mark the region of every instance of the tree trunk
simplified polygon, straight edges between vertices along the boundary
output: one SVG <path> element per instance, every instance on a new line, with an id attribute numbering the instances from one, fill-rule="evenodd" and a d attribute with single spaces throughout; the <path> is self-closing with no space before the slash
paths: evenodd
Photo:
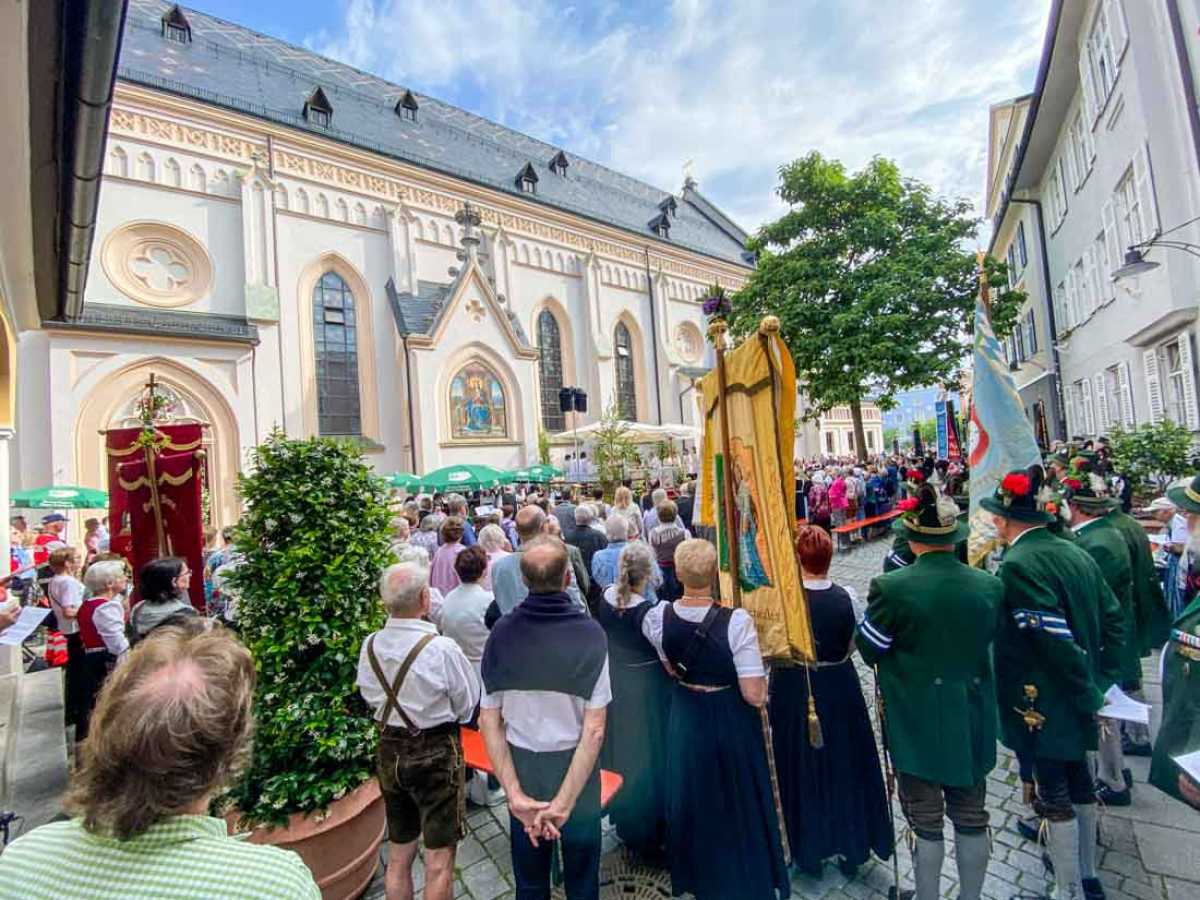
<path id="1" fill-rule="evenodd" d="M 850 403 L 854 433 L 854 445 L 858 462 L 865 462 L 867 458 L 867 451 L 862 416 L 861 401 L 857 399 Z"/>

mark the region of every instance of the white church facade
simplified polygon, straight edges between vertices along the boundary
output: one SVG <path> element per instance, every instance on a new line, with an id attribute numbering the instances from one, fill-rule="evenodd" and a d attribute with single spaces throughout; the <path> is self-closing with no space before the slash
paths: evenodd
<path id="1" fill-rule="evenodd" d="M 694 381 L 712 365 L 700 300 L 714 282 L 735 291 L 750 273 L 744 232 L 703 197 L 690 180 L 674 195 L 422 95 L 241 27 L 157 0 L 130 0 L 83 315 L 21 336 L 17 404 L 22 421 L 47 424 L 20 430 L 13 460 L 14 487 L 69 483 L 105 488 L 101 431 L 131 415 L 138 392 L 152 371 L 179 413 L 207 420 L 214 525 L 236 520 L 235 478 L 249 449 L 277 427 L 292 436 L 333 435 L 360 441 L 377 472 L 424 471 L 455 462 L 481 462 L 508 469 L 535 462 L 539 433 L 562 431 L 573 423 L 558 410 L 558 389 L 578 386 L 590 396 L 584 425 L 613 403 L 622 417 L 654 424 L 697 422 Z"/>

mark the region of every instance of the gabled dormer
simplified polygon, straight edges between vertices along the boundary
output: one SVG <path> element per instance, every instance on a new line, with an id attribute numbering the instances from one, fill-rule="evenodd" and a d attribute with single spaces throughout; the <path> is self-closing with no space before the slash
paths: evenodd
<path id="1" fill-rule="evenodd" d="M 163 16 L 161 20 L 162 36 L 166 39 L 177 43 L 186 44 L 191 43 L 192 39 L 191 26 L 179 5 L 175 4 Z"/>
<path id="2" fill-rule="evenodd" d="M 307 99 L 304 105 L 303 112 L 305 119 L 311 124 L 327 128 L 331 123 L 333 108 L 322 88 L 318 86 Z"/>
<path id="3" fill-rule="evenodd" d="M 549 167 L 552 173 L 564 177 L 566 176 L 569 162 L 564 152 L 560 150 L 549 162 Z"/>
<path id="4" fill-rule="evenodd" d="M 673 217 L 677 215 L 677 201 L 673 195 L 668 195 L 659 203 L 658 208 L 664 213 Z"/>
<path id="5" fill-rule="evenodd" d="M 395 108 L 396 114 L 405 120 L 415 122 L 417 121 L 419 105 L 415 97 L 410 90 L 406 90 L 404 94 L 397 102 Z"/>
<path id="6" fill-rule="evenodd" d="M 650 230 L 661 238 L 669 239 L 669 232 L 671 227 L 669 214 L 664 211 L 648 223 Z"/>
<path id="7" fill-rule="evenodd" d="M 527 162 L 518 174 L 515 180 L 515 184 L 522 193 L 535 194 L 537 183 L 539 179 L 532 164 Z"/>

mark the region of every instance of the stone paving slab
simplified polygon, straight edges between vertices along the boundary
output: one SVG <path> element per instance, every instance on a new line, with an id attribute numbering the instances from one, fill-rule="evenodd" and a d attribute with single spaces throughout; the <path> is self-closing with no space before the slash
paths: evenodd
<path id="1" fill-rule="evenodd" d="M 1200 814 L 1145 783 L 1149 760 L 1129 759 L 1135 782 L 1132 806 L 1106 809 L 1100 821 L 1100 877 L 1110 900 L 1200 900 Z M 1018 769 L 1013 754 L 1000 746 L 997 767 L 989 777 L 987 804 L 993 831 L 993 853 L 983 891 L 986 900 L 1010 900 L 1013 896 L 1036 897 L 1045 893 L 1049 883 L 1041 861 L 1041 850 L 1015 833 L 1016 820 L 1029 812 L 1021 803 Z M 471 807 L 468 819 L 469 836 L 460 847 L 454 896 L 482 900 L 514 897 L 507 833 L 510 824 L 504 805 L 490 808 Z M 804 900 L 886 900 L 893 878 L 893 863 L 873 860 L 849 880 L 834 866 L 827 866 L 819 879 L 797 874 L 792 880 L 792 896 Z M 601 896 L 607 900 L 665 900 L 670 896 L 668 875 L 662 871 L 628 863 L 612 829 L 605 822 Z M 880 572 L 889 542 L 885 538 L 834 555 L 832 578 L 865 600 L 870 579 Z M 943 898 L 957 898 L 957 874 L 953 859 L 953 830 L 947 825 L 947 854 L 940 885 Z M 902 839 L 896 856 L 901 888 L 912 888 L 912 855 Z M 1147 699 L 1154 703 L 1160 700 L 1156 658 L 1144 662 Z M 865 697 L 873 716 L 874 684 L 872 672 L 859 662 L 858 669 Z M 382 869 L 365 896 L 371 900 L 384 897 Z M 897 834 L 904 835 L 905 827 L 898 801 L 893 804 Z"/>

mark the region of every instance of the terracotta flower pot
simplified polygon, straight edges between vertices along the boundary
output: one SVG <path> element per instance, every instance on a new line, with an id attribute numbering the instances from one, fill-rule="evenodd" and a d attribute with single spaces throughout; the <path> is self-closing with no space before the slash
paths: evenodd
<path id="1" fill-rule="evenodd" d="M 377 780 L 372 778 L 354 791 L 331 804 L 324 817 L 308 814 L 294 814 L 283 828 L 256 828 L 249 835 L 250 842 L 280 847 L 297 852 L 312 872 L 324 900 L 346 900 L 360 896 L 371 882 L 377 867 L 377 849 L 386 835 L 385 809 Z M 236 822 L 236 813 L 227 817 L 232 831 Z"/>

